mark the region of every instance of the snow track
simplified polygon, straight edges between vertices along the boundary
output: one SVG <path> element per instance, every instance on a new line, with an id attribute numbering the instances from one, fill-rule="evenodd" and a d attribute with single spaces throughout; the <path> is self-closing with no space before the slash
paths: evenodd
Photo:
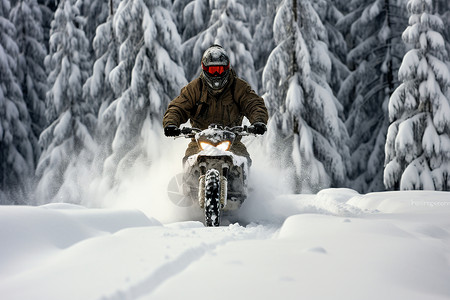
<path id="1" fill-rule="evenodd" d="M 183 222 L 185 223 L 173 224 L 163 229 L 158 235 L 162 237 L 160 245 L 151 244 L 151 253 L 160 253 L 165 257 L 157 260 L 164 261 L 154 269 L 131 285 L 122 290 L 119 290 L 101 299 L 116 300 L 120 300 L 144 299 L 150 297 L 153 291 L 163 284 L 166 283 L 189 267 L 206 256 L 211 254 L 220 247 L 233 242 L 244 240 L 267 239 L 273 236 L 275 229 L 262 226 L 250 226 L 246 228 L 236 224 L 228 227 L 216 228 L 203 228 L 202 224 L 195 222 Z M 151 264 L 153 268 L 156 266 Z"/>
<path id="2" fill-rule="evenodd" d="M 155 289 L 217 249 L 229 243 L 244 240 L 267 239 L 272 237 L 277 228 L 258 225 L 241 226 L 236 224 L 225 227 L 206 228 L 199 222 L 185 222 L 169 224 L 164 226 L 155 220 L 147 219 L 138 211 L 91 210 L 62 205 L 48 208 L 37 208 L 11 207 L 1 210 L 3 219 L 1 236 L 17 243 L 10 244 L 10 248 L 19 247 L 5 252 L 0 262 L 9 269 L 0 278 L 0 295 L 7 295 L 6 299 L 33 299 L 35 294 L 41 294 L 44 299 L 137 299 L 141 297 L 149 297 Z M 18 230 L 14 230 L 11 224 L 16 219 L 23 219 L 24 215 L 28 220 Z M 54 284 L 61 281 L 72 284 L 61 286 Z M 13 229 L 9 234 L 5 228 Z M 24 265 L 21 260 L 27 261 Z M 24 284 L 28 289 L 23 289 Z"/>

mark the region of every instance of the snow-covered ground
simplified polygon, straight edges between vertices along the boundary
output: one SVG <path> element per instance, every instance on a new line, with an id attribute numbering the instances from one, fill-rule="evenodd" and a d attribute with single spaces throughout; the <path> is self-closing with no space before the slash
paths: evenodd
<path id="1" fill-rule="evenodd" d="M 206 228 L 198 221 L 163 222 L 138 209 L 96 209 L 66 204 L 50 204 L 38 207 L 12 206 L 0 206 L 0 298 L 9 300 L 18 299 L 84 299 L 347 299 L 450 299 L 450 194 L 443 192 L 387 192 L 362 195 L 348 189 L 326 189 L 315 195 L 280 195 L 276 197 L 249 197 L 237 219 L 241 221 L 217 228 Z"/>

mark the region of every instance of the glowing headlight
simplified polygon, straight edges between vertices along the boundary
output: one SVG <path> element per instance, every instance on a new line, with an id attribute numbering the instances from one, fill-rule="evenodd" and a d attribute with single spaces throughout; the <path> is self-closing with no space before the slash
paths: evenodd
<path id="1" fill-rule="evenodd" d="M 224 141 L 222 142 L 216 146 L 219 149 L 223 151 L 228 151 L 231 145 L 231 142 L 229 141 Z"/>
<path id="2" fill-rule="evenodd" d="M 209 143 L 205 142 L 200 142 L 200 146 L 201 150 L 207 150 L 211 148 L 211 147 L 215 147 L 219 149 L 220 150 L 224 151 L 228 151 L 230 149 L 231 143 L 230 141 L 224 141 L 215 146 Z"/>
<path id="3" fill-rule="evenodd" d="M 206 142 L 200 142 L 200 146 L 201 150 L 206 150 L 211 148 L 212 147 L 214 146 Z"/>

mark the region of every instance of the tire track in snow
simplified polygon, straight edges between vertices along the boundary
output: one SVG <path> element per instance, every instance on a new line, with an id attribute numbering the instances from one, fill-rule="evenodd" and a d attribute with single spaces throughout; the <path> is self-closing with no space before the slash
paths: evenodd
<path id="1" fill-rule="evenodd" d="M 100 298 L 103 300 L 130 300 L 151 298 L 152 292 L 164 283 L 183 271 L 206 255 L 213 252 L 215 249 L 228 243 L 244 240 L 254 240 L 269 239 L 274 236 L 278 228 L 272 227 L 266 227 L 261 225 L 254 227 L 247 228 L 235 224 L 228 227 L 191 229 L 193 228 L 185 228 L 185 230 L 191 230 L 197 234 L 204 235 L 204 240 L 206 241 L 212 237 L 222 234 L 226 234 L 222 239 L 212 242 L 201 242 L 199 245 L 188 248 L 175 258 L 153 270 L 144 278 L 131 285 L 125 290 L 119 290 L 107 296 Z"/>

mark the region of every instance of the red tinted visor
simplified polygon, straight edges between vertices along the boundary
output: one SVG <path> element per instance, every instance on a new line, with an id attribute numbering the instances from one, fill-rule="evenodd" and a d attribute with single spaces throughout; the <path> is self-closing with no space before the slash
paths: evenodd
<path id="1" fill-rule="evenodd" d="M 203 70 L 211 75 L 215 76 L 219 76 L 223 74 L 224 72 L 228 70 L 230 66 L 229 64 L 225 66 L 209 66 L 207 67 L 203 65 L 203 62 L 202 65 Z"/>

